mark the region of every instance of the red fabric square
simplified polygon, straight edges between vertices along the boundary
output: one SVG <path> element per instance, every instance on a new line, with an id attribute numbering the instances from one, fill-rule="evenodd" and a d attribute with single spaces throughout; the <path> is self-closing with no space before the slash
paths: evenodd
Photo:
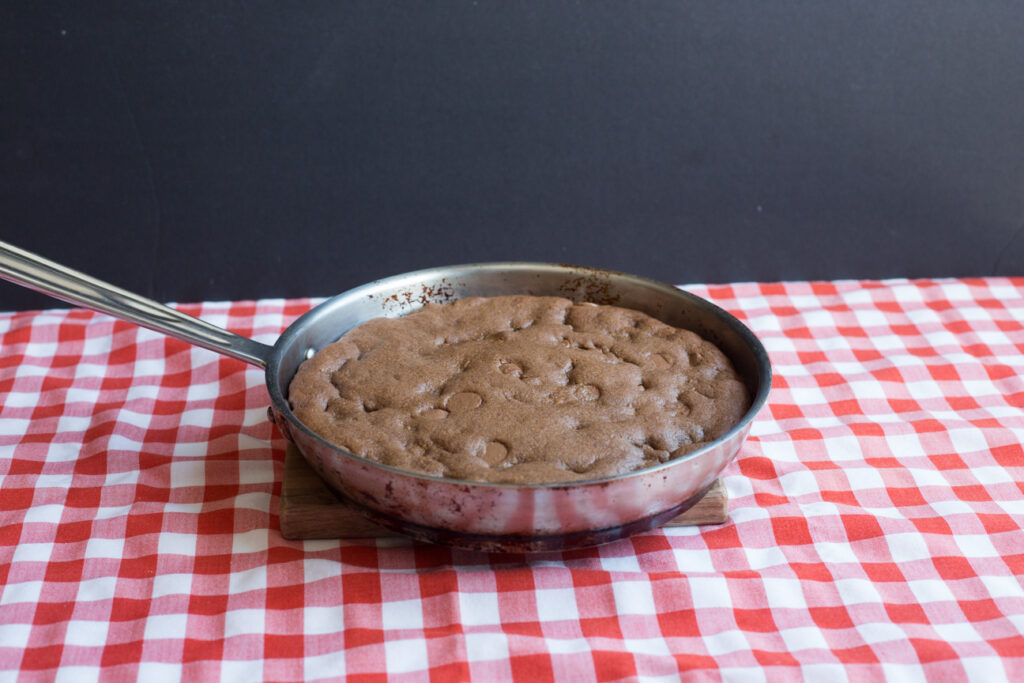
<path id="1" fill-rule="evenodd" d="M 379 574 L 371 572 L 354 572 L 343 574 L 341 578 L 342 595 L 345 603 L 380 603 L 382 598 Z"/>
<path id="2" fill-rule="evenodd" d="M 993 599 L 988 598 L 973 600 L 959 600 L 958 603 L 962 611 L 969 621 L 974 622 L 981 622 L 988 621 L 1002 617 L 1003 613 Z"/>
<path id="3" fill-rule="evenodd" d="M 886 487 L 886 491 L 893 503 L 898 507 L 906 507 L 923 505 L 928 504 L 917 487 L 902 487 L 898 488 L 892 487 Z"/>
<path id="4" fill-rule="evenodd" d="M 509 664 L 513 678 L 519 680 L 528 680 L 532 683 L 539 683 L 545 681 L 554 681 L 554 674 L 551 663 L 551 657 L 547 654 L 538 653 L 525 655 L 514 655 L 510 657 Z"/>
<path id="5" fill-rule="evenodd" d="M 825 582 L 830 582 L 834 581 L 834 576 L 825 563 L 805 563 L 791 562 L 790 567 L 794 572 L 797 577 L 803 580 Z"/>
<path id="6" fill-rule="evenodd" d="M 667 637 L 698 637 L 701 635 L 696 615 L 695 609 L 683 609 L 658 614 L 658 622 L 662 632 Z"/>
<path id="7" fill-rule="evenodd" d="M 946 642 L 941 640 L 933 639 L 911 638 L 910 642 L 917 654 L 920 661 L 925 663 L 929 662 L 958 659 L 958 656 L 955 650 Z"/>
<path id="8" fill-rule="evenodd" d="M 603 650 L 593 650 L 592 655 L 597 679 L 603 681 L 620 681 L 634 678 L 637 674 L 636 664 L 632 654 L 628 652 Z"/>
<path id="9" fill-rule="evenodd" d="M 808 526 L 807 519 L 803 517 L 789 516 L 783 517 L 775 517 L 771 519 L 771 524 L 776 542 L 780 545 L 809 545 L 813 543 Z"/>
<path id="10" fill-rule="evenodd" d="M 580 618 L 580 625 L 582 634 L 588 638 L 602 637 L 615 639 L 622 638 L 622 630 L 617 616 L 610 616 L 608 617 L 600 617 Z"/>
<path id="11" fill-rule="evenodd" d="M 905 582 L 906 578 L 896 563 L 884 562 L 862 562 L 861 567 L 865 573 L 872 581 L 879 582 Z"/>
<path id="12" fill-rule="evenodd" d="M 853 542 L 875 538 L 885 535 L 875 516 L 864 514 L 844 514 L 840 516 L 848 539 Z"/>
<path id="13" fill-rule="evenodd" d="M 765 480 L 772 480 L 777 479 L 777 474 L 773 464 L 767 457 L 756 456 L 744 457 L 737 460 L 740 470 L 744 476 L 754 479 Z"/>
<path id="14" fill-rule="evenodd" d="M 930 623 L 921 605 L 913 603 L 908 604 L 885 604 L 885 610 L 894 623 L 921 623 L 923 624 Z"/>
<path id="15" fill-rule="evenodd" d="M 778 630 L 771 609 L 744 609 L 738 608 L 733 610 L 737 625 L 742 631 L 759 632 L 774 632 Z"/>
<path id="16" fill-rule="evenodd" d="M 941 577 L 947 580 L 958 580 L 968 578 L 976 577 L 977 575 L 966 558 L 959 556 L 941 556 L 939 557 L 933 557 L 932 561 Z"/>
<path id="17" fill-rule="evenodd" d="M 854 624 L 846 607 L 842 606 L 834 606 L 832 607 L 810 607 L 809 611 L 813 620 L 818 626 L 828 629 L 841 629 L 852 628 Z"/>
<path id="18" fill-rule="evenodd" d="M 755 649 L 751 652 L 760 665 L 765 666 L 799 666 L 799 661 L 791 654 L 787 652 L 773 652 Z"/>

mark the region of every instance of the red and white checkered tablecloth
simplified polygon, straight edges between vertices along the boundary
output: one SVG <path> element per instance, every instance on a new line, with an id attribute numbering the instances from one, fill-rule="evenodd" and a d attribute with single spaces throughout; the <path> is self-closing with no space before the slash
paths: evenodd
<path id="1" fill-rule="evenodd" d="M 731 497 L 731 520 L 723 526 L 659 530 L 597 548 L 538 556 L 479 554 L 399 540 L 289 542 L 280 537 L 277 512 L 285 445 L 266 420 L 267 397 L 261 370 L 82 309 L 0 315 L 0 680 L 318 680 L 653 680 L 1024 680 L 1024 278 L 758 284 L 686 287 L 735 313 L 758 333 L 774 362 L 775 387 L 745 446 L 723 476 Z M 212 322 L 269 343 L 312 303 L 306 300 L 180 306 Z"/>

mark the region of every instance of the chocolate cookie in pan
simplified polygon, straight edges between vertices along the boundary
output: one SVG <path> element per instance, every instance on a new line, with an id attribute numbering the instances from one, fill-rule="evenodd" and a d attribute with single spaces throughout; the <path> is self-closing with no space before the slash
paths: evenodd
<path id="1" fill-rule="evenodd" d="M 517 295 L 463 298 L 448 304 L 429 304 L 403 317 L 365 321 L 303 363 L 289 386 L 289 400 L 297 418 L 328 441 L 362 457 L 408 471 L 453 479 L 499 483 L 531 484 L 598 479 L 639 470 L 684 455 L 725 434 L 741 420 L 751 405 L 750 395 L 723 352 L 692 332 L 670 326 L 644 313 L 616 306 L 576 303 L 566 298 Z"/>

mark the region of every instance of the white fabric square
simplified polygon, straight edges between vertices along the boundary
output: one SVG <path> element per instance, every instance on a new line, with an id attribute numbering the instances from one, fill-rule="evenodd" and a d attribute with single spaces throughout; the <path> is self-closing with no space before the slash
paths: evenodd
<path id="1" fill-rule="evenodd" d="M 575 620 L 579 618 L 578 606 L 576 602 L 575 591 L 571 588 L 553 588 L 549 589 L 535 589 L 535 595 L 538 618 L 541 623 L 567 620 Z"/>
<path id="2" fill-rule="evenodd" d="M 165 372 L 165 357 L 138 359 L 135 363 L 133 373 L 136 378 L 147 377 L 162 377 Z"/>
<path id="3" fill-rule="evenodd" d="M 228 609 L 224 615 L 224 637 L 229 637 L 250 634 L 261 634 L 265 632 L 265 622 L 266 612 L 262 609 Z"/>
<path id="4" fill-rule="evenodd" d="M 852 491 L 884 488 L 885 484 L 879 471 L 872 467 L 848 467 L 843 470 L 850 484 Z"/>
<path id="5" fill-rule="evenodd" d="M 186 534 L 163 531 L 159 534 L 158 547 L 158 554 L 164 555 L 169 554 L 192 556 L 194 557 L 196 553 L 196 536 L 190 534 Z"/>
<path id="6" fill-rule="evenodd" d="M 844 578 L 835 580 L 834 585 L 841 598 L 842 603 L 847 606 L 851 605 L 868 603 L 873 604 L 877 604 L 882 602 L 881 597 L 872 581 L 865 579 Z"/>
<path id="7" fill-rule="evenodd" d="M 843 665 L 830 663 L 809 663 L 811 664 L 801 664 L 799 680 L 812 682 L 831 683 L 845 683 L 850 680 L 846 670 Z"/>
<path id="8" fill-rule="evenodd" d="M 814 547 L 822 561 L 828 563 L 859 563 L 859 560 L 848 543 L 824 542 L 815 542 Z"/>
<path id="9" fill-rule="evenodd" d="M 841 436 L 829 437 L 825 442 L 829 458 L 834 462 L 863 461 L 864 457 L 860 444 L 855 436 Z"/>
<path id="10" fill-rule="evenodd" d="M 180 419 L 180 426 L 212 427 L 215 414 L 214 409 L 202 408 L 192 408 L 182 412 Z"/>
<path id="11" fill-rule="evenodd" d="M 231 541 L 233 554 L 238 554 L 260 552 L 265 552 L 269 546 L 269 536 L 270 530 L 258 528 L 243 532 L 237 532 L 232 535 Z M 248 506 L 239 505 L 236 499 L 236 509 L 242 509 Z"/>
<path id="12" fill-rule="evenodd" d="M 882 675 L 881 680 L 888 681 L 898 681 L 901 683 L 927 683 L 923 668 L 919 665 L 900 664 L 888 662 L 883 662 L 880 664 L 882 671 Z"/>
<path id="13" fill-rule="evenodd" d="M 803 650 L 830 650 L 830 646 L 824 638 L 820 629 L 815 627 L 798 627 L 800 628 L 780 629 L 779 634 L 786 646 L 787 651 L 791 652 L 795 652 Z"/>
<path id="14" fill-rule="evenodd" d="M 418 599 L 396 601 L 384 601 L 381 605 L 382 628 L 386 630 L 396 630 L 411 629 L 422 630 L 424 623 L 422 602 Z"/>
<path id="15" fill-rule="evenodd" d="M 27 581 L 17 583 L 10 583 L 4 586 L 0 593 L 0 606 L 19 604 L 37 604 L 41 595 L 43 581 Z"/>
<path id="16" fill-rule="evenodd" d="M 640 573 L 640 569 L 638 559 L 636 555 L 631 553 L 621 556 L 607 556 L 603 551 L 599 558 L 602 569 L 609 572 L 626 573 Z"/>
<path id="17" fill-rule="evenodd" d="M 650 584 L 646 581 L 612 581 L 612 588 L 617 614 L 657 615 Z"/>
<path id="18" fill-rule="evenodd" d="M 459 592 L 459 600 L 461 623 L 466 626 L 487 625 L 500 624 L 499 608 L 497 595 L 493 593 L 471 593 Z"/>
<path id="19" fill-rule="evenodd" d="M 816 494 L 820 494 L 820 487 L 813 473 L 806 470 L 797 470 L 780 476 L 778 480 L 784 492 L 788 497 L 795 498 L 806 495 Z"/>
<path id="20" fill-rule="evenodd" d="M 762 450 L 762 454 L 769 459 L 775 462 L 799 462 L 799 456 L 794 442 L 788 440 L 784 441 L 763 441 L 759 444 Z M 755 427 L 759 424 L 755 421 Z"/>
<path id="21" fill-rule="evenodd" d="M 271 483 L 275 480 L 273 465 L 272 461 L 268 460 L 252 461 L 247 460 L 240 463 L 239 472 L 239 483 L 243 485 L 247 485 Z M 255 447 L 263 448 L 267 447 L 266 443 L 262 443 Z"/>
<path id="22" fill-rule="evenodd" d="M 807 603 L 801 587 L 799 579 L 764 577 L 761 579 L 766 595 L 766 604 L 772 608 L 802 609 L 807 607 Z"/>
<path id="23" fill-rule="evenodd" d="M 303 631 L 304 635 L 320 635 L 340 633 L 344 630 L 344 609 L 342 605 L 332 605 L 328 606 L 304 606 L 303 611 L 303 620 L 304 624 Z"/>
<path id="24" fill-rule="evenodd" d="M 734 629 L 713 634 L 702 634 L 705 647 L 710 655 L 716 656 L 739 651 L 745 651 L 750 649 L 750 644 L 747 640 L 743 632 Z"/>
<path id="25" fill-rule="evenodd" d="M 0 407 L 0 414 L 4 411 L 8 411 L 14 408 L 24 408 L 33 407 L 39 404 L 40 396 L 38 393 L 34 392 L 11 391 L 4 396 L 3 404 Z M 8 433 L 5 424 L 4 434 Z"/>
<path id="26" fill-rule="evenodd" d="M 908 381 L 905 385 L 913 398 L 919 400 L 945 398 L 945 393 L 938 383 L 929 378 L 915 381 Z"/>
<path id="27" fill-rule="evenodd" d="M 998 657 L 994 656 L 988 657 L 962 657 L 960 660 L 967 675 L 967 680 L 970 683 L 990 683 L 994 681 L 1000 681 L 1006 679 L 1006 669 L 1002 660 Z"/>
<path id="28" fill-rule="evenodd" d="M 953 537 L 957 545 L 964 553 L 964 557 L 1000 557 L 1001 555 L 992 544 L 992 539 L 982 533 L 957 533 Z"/>
<path id="29" fill-rule="evenodd" d="M 787 565 L 788 561 L 782 550 L 778 546 L 770 545 L 763 548 L 759 548 L 751 546 L 742 546 L 742 549 L 747 559 L 750 569 L 757 570 Z"/>
<path id="30" fill-rule="evenodd" d="M 192 383 L 188 385 L 186 396 L 187 403 L 197 403 L 217 399 L 221 391 L 221 386 L 219 381 L 202 383 Z"/>
<path id="31" fill-rule="evenodd" d="M 386 668 L 389 675 L 429 670 L 426 641 L 418 639 L 392 640 L 385 640 L 384 645 Z"/>
<path id="32" fill-rule="evenodd" d="M 971 473 L 978 482 L 984 485 L 988 485 L 1008 483 L 1015 483 L 1013 479 L 1005 469 L 999 466 L 982 466 L 971 468 Z"/>
<path id="33" fill-rule="evenodd" d="M 572 654 L 590 652 L 592 648 L 590 644 L 587 640 L 582 638 L 572 639 L 566 639 L 546 638 L 545 644 L 551 654 Z"/>
<path id="34" fill-rule="evenodd" d="M 138 680 L 158 682 L 163 681 L 178 681 L 182 680 L 182 667 L 181 663 L 149 661 L 141 661 L 138 667 Z"/>
<path id="35" fill-rule="evenodd" d="M 872 378 L 862 380 L 848 381 L 848 388 L 858 400 L 880 400 L 885 399 L 887 395 L 882 383 Z"/>
<path id="36" fill-rule="evenodd" d="M 152 597 L 157 598 L 172 595 L 189 595 L 192 591 L 192 584 L 193 578 L 191 574 L 169 573 L 159 573 L 153 578 Z"/>
<path id="37" fill-rule="evenodd" d="M 178 489 L 190 487 L 201 486 L 205 485 L 205 462 L 200 459 L 172 459 L 169 465 L 170 473 L 170 489 Z"/>
<path id="38" fill-rule="evenodd" d="M 945 581 L 938 579 L 924 579 L 922 580 L 911 580 L 906 583 L 908 587 L 917 599 L 920 604 L 939 602 L 950 602 L 956 599 Z"/>
<path id="39" fill-rule="evenodd" d="M 477 662 L 501 660 L 508 660 L 509 652 L 507 636 L 503 633 L 477 632 L 466 632 L 465 637 L 465 644 L 468 662 Z"/>
<path id="40" fill-rule="evenodd" d="M 732 602 L 727 582 L 723 576 L 703 576 L 699 577 L 690 577 L 689 581 L 692 603 L 695 610 L 706 607 L 713 608 L 725 606 L 731 606 Z"/>
<path id="41" fill-rule="evenodd" d="M 712 562 L 710 551 L 705 548 L 674 548 L 672 552 L 679 572 L 689 575 L 700 573 L 711 573 L 715 572 L 715 568 Z"/>
<path id="42" fill-rule="evenodd" d="M 664 638 L 658 637 L 636 639 L 624 638 L 623 643 L 625 650 L 631 653 L 655 656 L 666 656 L 672 654 Z"/>
<path id="43" fill-rule="evenodd" d="M 80 416 L 64 414 L 59 418 L 56 429 L 56 432 L 64 436 L 72 434 L 83 433 L 88 430 L 92 421 L 92 416 Z"/>
<path id="44" fill-rule="evenodd" d="M 980 642 L 983 640 L 971 624 L 967 622 L 960 623 L 932 624 L 932 627 L 941 638 L 948 642 Z"/>
<path id="45" fill-rule="evenodd" d="M 266 566 L 257 566 L 246 570 L 231 572 L 229 579 L 229 594 L 236 595 L 251 591 L 264 591 L 267 587 L 267 570 Z"/>
<path id="46" fill-rule="evenodd" d="M 15 547 L 12 559 L 12 564 L 17 564 L 27 562 L 46 562 L 49 560 L 53 546 L 51 543 L 20 543 Z M 27 512 L 34 510 L 36 508 L 31 506 Z M 39 506 L 42 507 L 54 507 L 52 506 Z"/>
<path id="47" fill-rule="evenodd" d="M 948 429 L 947 434 L 951 442 L 955 452 L 963 454 L 986 450 L 988 449 L 988 445 L 981 430 L 976 428 L 954 428 Z"/>
<path id="48" fill-rule="evenodd" d="M 327 680 L 342 680 L 346 674 L 346 650 L 336 650 L 327 653 L 316 655 L 307 654 L 302 658 L 303 668 L 302 680 L 306 681 Z M 243 678 L 238 680 L 247 681 L 265 680 L 261 674 L 253 678 Z"/>
<path id="49" fill-rule="evenodd" d="M 118 578 L 114 576 L 103 576 L 89 579 L 83 579 L 79 584 L 76 598 L 76 602 L 105 601 L 111 600 L 115 597 Z"/>
<path id="50" fill-rule="evenodd" d="M 265 680 L 264 662 L 259 659 L 242 659 L 238 660 L 224 659 L 220 661 L 220 681 L 256 681 Z M 241 654 L 237 656 L 245 656 L 247 655 Z"/>
<path id="51" fill-rule="evenodd" d="M 853 310 L 853 312 L 859 325 L 864 328 L 875 327 L 887 327 L 888 320 L 884 312 L 877 309 L 865 309 Z"/>
<path id="52" fill-rule="evenodd" d="M 931 553 L 922 537 L 917 533 L 894 533 L 885 535 L 885 539 L 889 547 L 893 561 L 899 563 L 931 558 Z"/>
<path id="53" fill-rule="evenodd" d="M 149 412 L 140 412 L 135 410 L 133 406 L 127 404 L 117 413 L 117 423 L 125 425 L 131 425 L 143 430 L 149 427 L 154 416 Z M 120 436 L 128 446 L 122 445 L 121 448 L 131 449 L 138 446 L 141 442 L 130 440 L 122 433 L 114 433 L 110 439 Z"/>
<path id="54" fill-rule="evenodd" d="M 101 669 L 97 666 L 79 665 L 70 665 L 62 663 L 56 672 L 54 679 L 54 683 L 89 683 L 92 681 L 99 681 Z"/>
<path id="55" fill-rule="evenodd" d="M 807 386 L 805 387 L 790 387 L 790 392 L 793 403 L 803 406 L 821 405 L 829 403 L 819 387 L 813 386 Z"/>
<path id="56" fill-rule="evenodd" d="M 145 640 L 162 639 L 180 639 L 187 631 L 188 615 L 183 613 L 177 614 L 151 614 L 146 620 L 144 631 Z"/>
<path id="57" fill-rule="evenodd" d="M 989 594 L 993 599 L 1008 598 L 1024 598 L 1024 588 L 1020 585 L 1019 580 L 1011 576 L 993 576 L 981 576 L 980 578 Z"/>
<path id="58" fill-rule="evenodd" d="M 856 624 L 855 628 L 867 646 L 879 643 L 899 641 L 905 641 L 908 635 L 905 631 L 896 624 L 885 621 L 880 621 L 864 624 Z"/>
<path id="59" fill-rule="evenodd" d="M 8 624 L 0 623 L 0 643 L 2 643 L 4 648 L 15 649 L 23 649 L 27 646 L 32 628 L 32 624 L 24 624 L 16 623 Z"/>
<path id="60" fill-rule="evenodd" d="M 252 492 L 240 494 L 234 498 L 234 506 L 236 510 L 242 510 L 246 509 L 261 512 L 268 512 L 270 509 L 271 493 L 268 491 L 252 491 Z M 269 531 L 265 529 L 255 529 L 247 533 L 251 533 L 262 532 L 265 544 L 269 542 Z"/>
<path id="61" fill-rule="evenodd" d="M 62 505 L 52 504 L 36 505 L 31 506 L 25 511 L 23 519 L 25 524 L 39 523 L 40 524 L 56 524 L 60 522 L 64 508 Z M 42 544 L 33 544 L 37 546 Z"/>
<path id="62" fill-rule="evenodd" d="M 916 467 L 908 467 L 907 471 L 913 478 L 917 488 L 923 488 L 932 486 L 948 488 L 949 483 L 940 471 Z"/>
<path id="63" fill-rule="evenodd" d="M 341 564 L 333 560 L 328 560 L 312 557 L 303 560 L 302 565 L 305 581 L 307 584 L 338 576 L 341 572 Z M 307 543 L 318 543 L 316 540 Z"/>
<path id="64" fill-rule="evenodd" d="M 108 622 L 100 621 L 83 621 L 72 618 L 68 623 L 64 641 L 66 645 L 89 647 L 102 647 L 105 643 L 109 628 Z"/>
<path id="65" fill-rule="evenodd" d="M 889 453 L 872 453 L 867 455 L 874 456 L 891 456 L 895 458 L 911 458 L 915 456 L 925 456 L 925 451 L 921 444 L 921 439 L 915 434 L 886 434 L 886 443 L 889 447 Z"/>

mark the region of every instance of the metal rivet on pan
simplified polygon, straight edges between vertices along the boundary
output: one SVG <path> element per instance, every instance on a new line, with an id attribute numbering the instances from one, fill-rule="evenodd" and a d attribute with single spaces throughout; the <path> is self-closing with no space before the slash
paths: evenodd
<path id="1" fill-rule="evenodd" d="M 304 355 L 306 360 L 308 360 L 312 358 L 316 353 L 316 349 L 311 347 L 306 350 Z"/>

